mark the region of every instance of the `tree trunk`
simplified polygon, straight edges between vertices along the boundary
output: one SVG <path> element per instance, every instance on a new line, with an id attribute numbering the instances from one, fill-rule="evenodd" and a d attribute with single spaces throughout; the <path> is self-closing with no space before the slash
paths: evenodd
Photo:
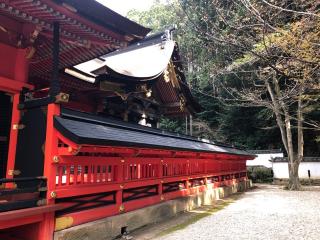
<path id="1" fill-rule="evenodd" d="M 273 85 L 272 86 L 268 80 L 265 81 L 267 89 L 270 95 L 272 102 L 277 123 L 280 129 L 282 140 L 286 150 L 288 158 L 288 165 L 289 177 L 288 190 L 300 190 L 301 186 L 298 173 L 299 165 L 302 159 L 303 155 L 303 131 L 302 124 L 303 120 L 302 111 L 302 88 L 300 89 L 298 107 L 297 111 L 298 131 L 298 140 L 297 149 L 298 155 L 295 154 L 293 140 L 291 122 L 291 117 L 288 108 L 289 108 L 282 99 L 280 88 L 276 76 L 273 76 L 272 81 Z"/>
<path id="2" fill-rule="evenodd" d="M 285 148 L 286 152 L 288 152 L 288 146 L 287 142 L 285 125 L 281 115 L 281 108 L 276 98 L 276 95 L 271 86 L 268 79 L 266 79 L 265 82 L 267 89 L 271 97 L 273 108 L 273 112 L 275 113 L 276 119 L 277 124 L 280 130 L 281 134 L 282 141 Z"/>
<path id="3" fill-rule="evenodd" d="M 300 162 L 298 157 L 295 156 L 293 148 L 292 138 L 291 127 L 290 118 L 289 114 L 285 111 L 285 120 L 287 136 L 288 144 L 288 162 L 289 178 L 288 189 L 291 190 L 300 190 L 301 186 L 299 179 L 298 171 Z"/>
<path id="4" fill-rule="evenodd" d="M 296 159 L 291 162 L 290 163 L 288 158 L 288 164 L 289 176 L 288 189 L 291 190 L 299 190 L 301 189 L 301 185 L 299 179 L 298 171 L 299 167 L 299 163 L 298 159 Z"/>
<path id="5" fill-rule="evenodd" d="M 294 159 L 292 159 L 291 164 L 289 164 L 289 182 L 288 186 L 289 190 L 299 190 L 301 187 L 298 174 L 299 166 L 303 158 L 304 154 L 304 145 L 303 126 L 303 122 L 302 101 L 302 94 L 304 90 L 303 88 L 303 84 L 302 84 L 299 90 L 297 109 L 297 133 L 298 131 L 297 138 L 297 157 Z M 289 159 L 288 158 L 288 163 L 289 163 Z"/>

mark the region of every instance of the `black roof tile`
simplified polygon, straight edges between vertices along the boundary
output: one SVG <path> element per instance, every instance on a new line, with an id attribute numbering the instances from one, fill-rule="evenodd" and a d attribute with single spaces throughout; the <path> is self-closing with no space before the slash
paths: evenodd
<path id="1" fill-rule="evenodd" d="M 140 125 L 132 124 L 120 121 L 112 120 L 83 113 L 67 110 L 62 110 L 61 116 L 56 116 L 54 123 L 56 129 L 66 137 L 78 144 L 102 145 L 115 146 L 142 147 L 148 148 L 167 149 L 189 151 L 226 153 L 236 155 L 253 155 L 245 151 L 228 146 L 227 146 L 204 142 L 188 136 L 178 136 L 173 133 L 159 131 L 159 130 L 146 127 Z"/>

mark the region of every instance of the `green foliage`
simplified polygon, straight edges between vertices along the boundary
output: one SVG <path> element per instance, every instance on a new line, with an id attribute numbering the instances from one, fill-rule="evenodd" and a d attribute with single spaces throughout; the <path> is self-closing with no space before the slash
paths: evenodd
<path id="1" fill-rule="evenodd" d="M 165 130 L 182 134 L 185 134 L 185 124 L 183 120 L 184 119 L 178 119 L 174 120 L 166 118 L 161 118 L 160 121 L 160 128 Z"/>
<path id="2" fill-rule="evenodd" d="M 271 168 L 268 168 L 261 166 L 253 167 L 248 167 L 248 177 L 255 183 L 269 183 L 273 181 L 273 172 Z"/>
<path id="3" fill-rule="evenodd" d="M 244 147 L 251 149 L 274 149 L 283 148 L 280 141 L 275 141 L 276 139 L 280 139 L 280 134 L 273 118 L 271 112 L 263 108 L 244 108 L 231 106 L 224 109 L 222 114 L 219 120 L 219 133 L 224 141 L 234 143 L 239 146 Z"/>
<path id="4" fill-rule="evenodd" d="M 319 44 L 319 24 L 315 25 L 312 21 L 301 22 L 302 16 L 291 12 L 281 11 L 269 7 L 257 0 L 252 1 L 252 7 L 261 13 L 260 17 L 266 21 L 263 22 L 239 1 L 228 0 L 224 1 L 218 0 L 168 0 L 165 5 L 156 0 L 153 7 L 147 11 L 132 11 L 128 13 L 129 18 L 145 26 L 152 28 L 154 32 L 162 31 L 170 26 L 177 25 L 175 39 L 179 44 L 186 76 L 194 95 L 204 109 L 194 121 L 202 122 L 208 125 L 212 131 L 198 131 L 199 136 L 227 142 L 237 145 L 254 149 L 283 148 L 278 127 L 273 112 L 262 107 L 244 107 L 240 105 L 226 105 L 219 99 L 231 97 L 226 88 L 239 89 L 246 87 L 252 87 L 247 80 L 256 77 L 255 72 L 259 70 L 254 53 L 262 54 L 267 56 L 266 47 L 271 48 L 275 45 L 287 52 L 281 63 L 276 66 L 282 69 L 286 67 L 283 63 L 290 53 L 295 57 L 299 56 L 300 50 L 304 51 L 302 62 L 318 59 L 315 53 Z M 319 131 L 306 130 L 305 148 L 307 153 L 319 152 Z M 185 119 L 177 120 L 161 119 L 161 127 L 185 134 Z M 289 4 L 291 11 L 312 11 L 317 8 L 311 0 L 298 0 Z M 306 108 L 306 118 L 319 121 L 319 98 L 314 97 L 310 102 L 317 103 Z M 281 7 L 287 7 L 287 0 L 277 0 L 273 3 Z M 264 61 L 274 61 L 274 55 L 279 52 L 273 52 Z M 306 39 L 302 38 L 304 31 L 310 31 Z M 291 47 L 301 45 L 300 49 Z M 260 84 L 257 77 L 255 83 Z M 267 98 L 266 94 L 261 98 Z"/>
<path id="5" fill-rule="evenodd" d="M 163 4 L 158 1 L 155 1 L 153 6 L 149 10 L 143 11 L 132 10 L 128 12 L 127 17 L 132 20 L 152 29 L 152 33 L 162 31 L 174 25 L 181 27 L 183 23 L 179 21 L 179 17 L 182 13 L 177 1 L 171 0 L 173 1 L 167 1 L 167 3 Z"/>

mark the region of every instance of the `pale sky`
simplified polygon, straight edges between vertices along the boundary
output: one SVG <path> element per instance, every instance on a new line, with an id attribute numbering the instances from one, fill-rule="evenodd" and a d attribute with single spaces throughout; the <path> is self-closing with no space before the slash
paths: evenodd
<path id="1" fill-rule="evenodd" d="M 145 10 L 149 9 L 152 5 L 154 1 L 152 0 L 95 0 L 101 3 L 107 7 L 120 14 L 124 16 L 126 16 L 127 12 L 133 9 L 141 10 Z"/>

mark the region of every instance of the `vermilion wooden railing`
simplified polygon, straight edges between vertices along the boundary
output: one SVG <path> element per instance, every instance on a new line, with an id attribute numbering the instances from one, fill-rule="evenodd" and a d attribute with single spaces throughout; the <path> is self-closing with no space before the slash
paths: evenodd
<path id="1" fill-rule="evenodd" d="M 19 223 L 15 220 L 10 223 L 12 227 L 33 222 L 37 222 L 42 219 L 39 228 L 43 229 L 40 239 L 52 239 L 54 227 L 58 230 L 144 207 L 162 202 L 162 201 L 197 193 L 220 186 L 231 185 L 237 182 L 246 180 L 246 161 L 248 156 L 219 153 L 207 153 L 187 151 L 125 147 L 109 146 L 78 145 L 66 138 L 54 128 L 53 122 L 54 116 L 60 115 L 60 106 L 56 104 L 49 104 L 47 112 L 47 125 L 44 157 L 44 175 L 47 180 L 47 194 L 46 199 L 47 205 L 58 205 L 57 211 L 35 216 L 31 219 L 22 219 Z M 69 224 L 61 227 L 61 223 L 69 222 Z M 66 218 L 70 220 L 64 222 Z"/>
<path id="2" fill-rule="evenodd" d="M 67 157 L 61 157 L 59 163 L 56 164 L 56 189 L 77 186 L 97 185 L 98 184 L 102 185 L 115 183 L 161 179 L 169 179 L 173 177 L 195 176 L 199 175 L 203 177 L 214 176 L 212 175 L 235 174 L 245 171 L 245 164 L 240 161 L 224 160 L 224 161 L 212 159 L 196 159 L 174 158 L 141 158 L 103 157 L 65 156 Z M 124 176 L 121 182 L 117 177 L 120 175 Z"/>
<path id="3" fill-rule="evenodd" d="M 58 219 L 62 217 L 68 217 L 77 218 L 75 225 L 100 218 L 102 216 L 100 211 L 104 209 L 104 217 L 116 214 L 124 211 L 136 209 L 144 206 L 158 203 L 162 201 L 194 193 L 196 188 L 201 192 L 208 188 L 212 188 L 224 185 L 229 185 L 246 179 L 246 166 L 244 160 L 232 159 L 227 159 L 222 160 L 222 155 L 216 160 L 208 155 L 203 158 L 189 156 L 185 157 L 179 154 L 174 157 L 163 157 L 160 155 L 168 156 L 167 152 L 157 152 L 160 157 L 155 157 L 156 154 L 152 154 L 152 158 L 147 156 L 151 154 L 149 150 L 140 156 L 130 156 L 137 154 L 133 150 L 132 155 L 128 149 L 113 147 L 97 147 L 92 146 L 89 152 L 90 146 L 83 146 L 83 153 L 81 150 L 74 155 L 60 155 L 59 160 L 55 165 L 56 170 L 55 189 L 56 201 L 70 207 L 73 202 L 79 205 L 79 201 L 87 196 L 87 201 L 81 201 L 85 210 L 80 211 L 76 208 L 65 213 L 63 210 L 58 213 Z M 99 197 L 101 193 L 111 193 L 97 200 L 105 200 L 105 205 L 92 205 L 95 195 Z M 117 151 L 120 156 L 115 156 Z"/>

